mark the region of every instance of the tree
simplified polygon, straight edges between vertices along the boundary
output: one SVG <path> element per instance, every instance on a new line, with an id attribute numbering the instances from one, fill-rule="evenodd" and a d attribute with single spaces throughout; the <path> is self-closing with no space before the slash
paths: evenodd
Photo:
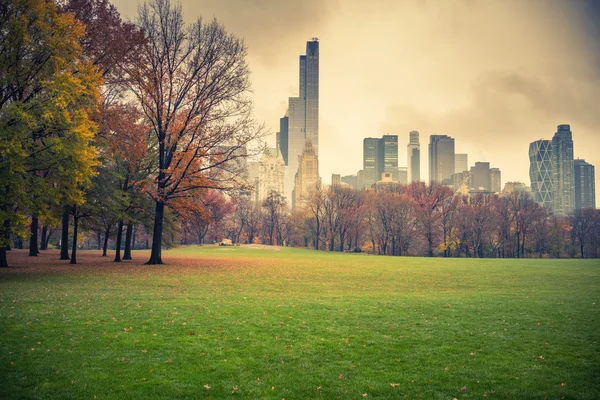
<path id="1" fill-rule="evenodd" d="M 595 225 L 597 217 L 596 216 L 597 211 L 593 208 L 577 209 L 571 218 L 572 233 L 579 244 L 580 254 L 580 258 L 585 258 L 586 243 L 592 242 L 592 237 L 596 227 Z"/>
<path id="2" fill-rule="evenodd" d="M 284 210 L 287 204 L 285 197 L 278 192 L 271 190 L 268 195 L 267 198 L 263 201 L 262 206 L 265 211 L 264 216 L 263 229 L 264 227 L 268 239 L 269 245 L 277 244 L 281 245 L 283 243 L 277 243 L 277 235 L 281 229 L 280 224 L 282 223 L 284 216 Z"/>
<path id="3" fill-rule="evenodd" d="M 427 244 L 427 256 L 433 257 L 433 242 L 443 215 L 440 211 L 443 203 L 453 195 L 451 189 L 436 182 L 431 182 L 430 186 L 423 182 L 413 182 L 406 187 L 407 194 L 412 198 L 415 204 L 416 218 L 420 228 L 420 232 L 426 240 Z"/>
<path id="4" fill-rule="evenodd" d="M 181 6 L 172 6 L 169 0 L 152 0 L 139 8 L 139 26 L 145 32 L 147 41 L 137 56 L 138 62 L 127 69 L 129 87 L 136 98 L 158 143 L 156 184 L 152 195 L 156 203 L 152 249 L 148 264 L 162 264 L 161 246 L 165 206 L 176 199 L 190 196 L 190 192 L 200 189 L 232 190 L 241 186 L 242 163 L 236 161 L 247 156 L 250 143 L 261 136 L 263 130 L 257 127 L 251 117 L 252 103 L 247 95 L 250 89 L 249 72 L 245 59 L 246 49 L 242 41 L 229 33 L 215 19 L 206 24 L 200 19 L 187 28 L 184 23 Z"/>
<path id="5" fill-rule="evenodd" d="M 11 231 L 19 231 L 24 222 L 23 214 L 27 212 L 34 217 L 31 231 L 37 233 L 35 226 L 39 213 L 43 211 L 42 200 L 56 203 L 66 193 L 55 189 L 62 186 L 71 189 L 88 180 L 92 174 L 95 163 L 95 151 L 90 142 L 96 130 L 88 115 L 97 107 L 98 86 L 102 82 L 90 64 L 80 59 L 81 51 L 79 40 L 83 34 L 83 27 L 69 14 L 59 14 L 53 2 L 42 0 L 11 0 L 0 2 L 0 212 L 0 267 L 7 267 L 6 252 Z M 69 190 L 67 194 L 77 201 L 81 199 L 81 191 Z"/>

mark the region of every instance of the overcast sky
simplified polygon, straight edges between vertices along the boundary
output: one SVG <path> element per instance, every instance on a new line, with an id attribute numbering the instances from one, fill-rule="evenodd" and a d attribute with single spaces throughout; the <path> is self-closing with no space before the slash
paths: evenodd
<path id="1" fill-rule="evenodd" d="M 329 183 L 332 173 L 353 174 L 362 168 L 362 138 L 379 137 L 386 133 L 399 135 L 399 166 L 405 166 L 409 131 L 418 130 L 421 135 L 421 176 L 428 178 L 427 145 L 431 134 L 446 134 L 455 138 L 457 153 L 468 153 L 470 167 L 476 161 L 487 161 L 502 170 L 502 181 L 521 181 L 529 185 L 528 143 L 541 138 L 551 139 L 558 124 L 570 124 L 573 134 L 575 158 L 582 158 L 596 166 L 597 199 L 600 194 L 600 1 L 590 0 L 338 0 L 182 0 L 185 20 L 216 17 L 230 31 L 244 38 L 248 47 L 257 119 L 267 125 L 273 134 L 268 140 L 274 145 L 279 119 L 286 111 L 288 97 L 298 96 L 298 56 L 304 53 L 307 39 L 318 37 L 320 42 L 320 170 L 324 183 Z M 125 19 L 135 19 L 137 8 L 136 0 L 112 0 Z"/>

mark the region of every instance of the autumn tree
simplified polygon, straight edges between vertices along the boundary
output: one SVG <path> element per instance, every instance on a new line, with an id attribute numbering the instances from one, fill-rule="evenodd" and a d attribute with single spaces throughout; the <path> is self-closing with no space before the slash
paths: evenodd
<path id="1" fill-rule="evenodd" d="M 91 65 L 82 59 L 79 41 L 83 34 L 83 27 L 69 14 L 60 14 L 53 2 L 42 0 L 8 0 L 0 3 L 0 210 L 0 267 L 7 267 L 6 252 L 11 230 L 18 230 L 23 225 L 25 212 L 33 215 L 31 232 L 37 234 L 37 217 L 44 211 L 43 202 L 57 202 L 62 193 L 55 189 L 59 186 L 73 188 L 90 179 L 95 161 L 95 149 L 90 145 L 96 129 L 89 116 L 97 105 L 97 89 L 101 81 Z M 81 201 L 81 192 L 74 189 L 69 194 L 75 202 Z"/>
<path id="2" fill-rule="evenodd" d="M 140 7 L 138 21 L 140 28 L 145 32 L 147 43 L 142 46 L 135 65 L 127 68 L 129 87 L 137 100 L 157 141 L 158 147 L 157 155 L 158 171 L 152 196 L 156 202 L 152 249 L 148 264 L 162 264 L 161 250 L 164 210 L 173 200 L 189 196 L 196 189 L 232 190 L 240 186 L 243 163 L 236 161 L 247 156 L 251 142 L 262 135 L 262 129 L 257 128 L 251 117 L 252 103 L 248 96 L 250 88 L 249 72 L 246 60 L 246 48 L 242 40 L 227 32 L 223 26 L 215 20 L 205 23 L 200 19 L 188 26 L 184 24 L 181 5 L 173 6 L 169 0 L 153 0 Z"/>
<path id="3" fill-rule="evenodd" d="M 419 232 L 423 235 L 427 243 L 427 256 L 433 257 L 433 244 L 435 236 L 438 232 L 443 215 L 441 211 L 442 206 L 447 200 L 453 196 L 452 190 L 446 186 L 436 182 L 431 182 L 430 186 L 423 182 L 413 182 L 405 188 L 407 193 L 415 203 L 415 216 L 417 220 L 419 228 Z"/>
<path id="4" fill-rule="evenodd" d="M 277 244 L 281 245 L 283 243 L 277 243 L 277 238 L 281 228 L 285 215 L 285 209 L 287 205 L 286 198 L 276 191 L 270 191 L 268 195 L 261 205 L 264 210 L 263 219 L 263 228 L 265 231 L 265 236 L 267 237 L 269 245 Z"/>

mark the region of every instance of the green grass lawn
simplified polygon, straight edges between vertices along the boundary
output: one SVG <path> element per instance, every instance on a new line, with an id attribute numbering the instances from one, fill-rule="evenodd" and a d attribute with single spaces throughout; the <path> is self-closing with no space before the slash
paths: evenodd
<path id="1" fill-rule="evenodd" d="M 113 264 L 96 252 L 81 252 L 77 267 L 58 260 L 56 252 L 46 252 L 35 260 L 16 250 L 8 256 L 14 267 L 0 272 L 0 398 L 253 398 L 257 399 L 414 398 L 440 399 L 495 398 L 538 399 L 600 399 L 600 262 L 592 260 L 520 260 L 432 259 L 328 253 L 296 249 L 271 249 L 205 246 L 184 248 L 163 253 L 164 266 L 141 266 L 148 253 L 134 252 L 134 263 Z"/>

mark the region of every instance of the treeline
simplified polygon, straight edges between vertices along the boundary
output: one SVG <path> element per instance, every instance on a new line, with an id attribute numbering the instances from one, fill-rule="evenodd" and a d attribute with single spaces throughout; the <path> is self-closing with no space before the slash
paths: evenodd
<path id="1" fill-rule="evenodd" d="M 208 235 L 211 241 L 226 237 L 237 243 L 259 243 L 306 247 L 331 251 L 362 251 L 376 254 L 420 256 L 520 258 L 529 257 L 598 257 L 600 253 L 600 210 L 592 209 L 579 210 L 567 218 L 556 217 L 533 200 L 528 193 L 518 192 L 507 195 L 476 195 L 468 197 L 455 194 L 449 187 L 434 183 L 429 185 L 419 181 L 393 191 L 376 192 L 370 191 L 357 191 L 351 188 L 337 185 L 313 191 L 305 201 L 302 210 L 290 212 L 285 200 L 279 193 L 272 192 L 265 201 L 258 205 L 244 199 L 229 203 L 218 202 L 218 217 L 205 225 L 206 230 L 197 240 L 188 234 L 192 225 L 183 224 L 180 233 L 180 243 L 200 243 Z"/>
<path id="2" fill-rule="evenodd" d="M 199 202 L 204 191 L 224 191 L 233 194 L 243 188 L 243 159 L 259 148 L 264 129 L 252 119 L 249 73 L 243 41 L 229 33 L 215 20 L 185 24 L 181 7 L 172 5 L 169 0 L 151 0 L 141 6 L 135 23 L 123 21 L 114 6 L 107 0 L 5 0 L 0 3 L 0 267 L 8 267 L 6 253 L 13 246 L 25 245 L 33 257 L 47 247 L 53 234 L 61 249 L 61 258 L 76 264 L 81 233 L 92 234 L 106 249 L 110 237 L 116 240 L 116 261 L 121 261 L 121 247 L 129 259 L 135 229 L 151 234 L 152 253 L 148 264 L 161 264 L 161 245 L 175 236 L 169 230 L 178 216 L 188 213 L 206 214 L 206 205 Z"/>

